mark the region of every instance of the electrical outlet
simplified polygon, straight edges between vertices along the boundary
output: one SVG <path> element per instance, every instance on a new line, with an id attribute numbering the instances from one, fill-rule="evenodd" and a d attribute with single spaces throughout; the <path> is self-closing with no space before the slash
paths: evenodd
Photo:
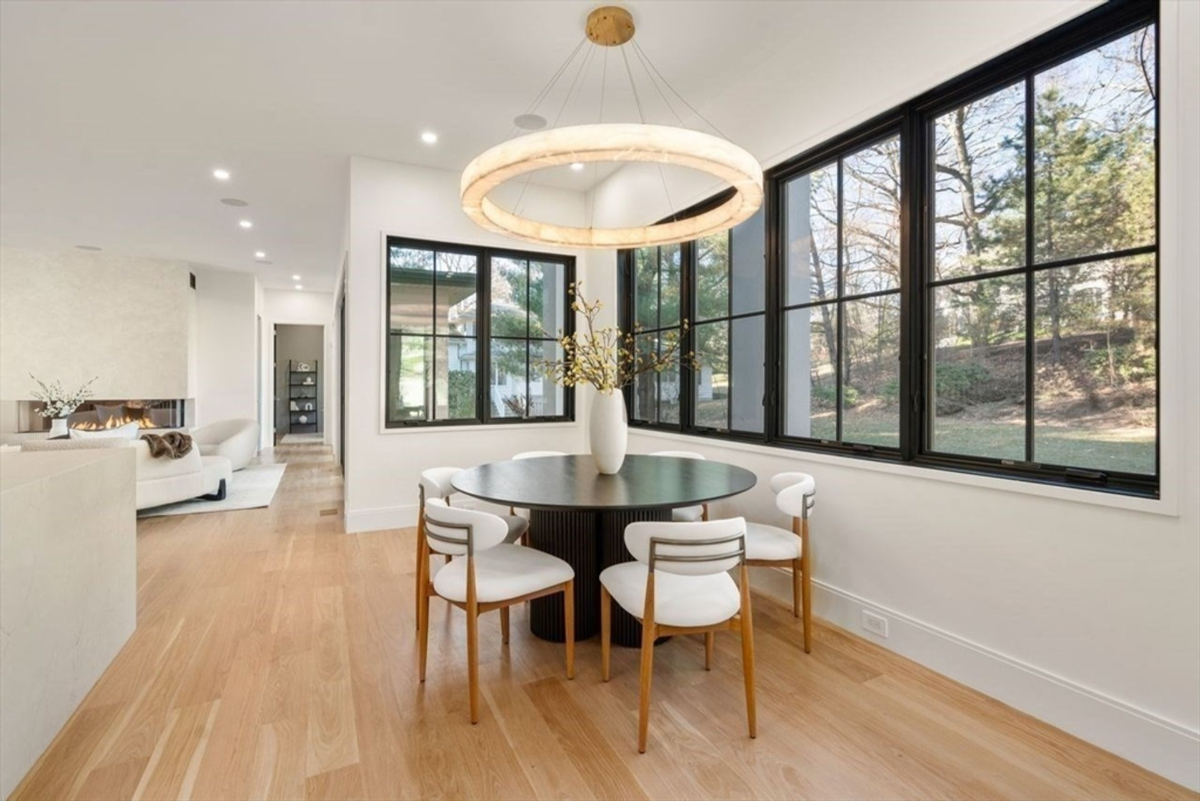
<path id="1" fill-rule="evenodd" d="M 862 609 L 862 628 L 871 633 L 883 638 L 888 638 L 888 619 L 866 609 Z"/>

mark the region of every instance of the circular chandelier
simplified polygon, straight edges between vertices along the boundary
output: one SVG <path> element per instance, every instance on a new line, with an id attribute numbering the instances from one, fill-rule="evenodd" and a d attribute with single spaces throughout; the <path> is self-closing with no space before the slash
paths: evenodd
<path id="1" fill-rule="evenodd" d="M 540 130 L 510 139 L 478 155 L 462 173 L 460 192 L 463 210 L 475 223 L 488 230 L 537 244 L 589 248 L 625 248 L 676 243 L 727 230 L 753 215 L 763 202 L 762 168 L 752 155 L 727 139 L 668 84 L 640 47 L 632 42 L 635 24 L 627 10 L 610 6 L 597 9 L 588 16 L 586 35 L 527 110 L 514 121 L 518 128 L 544 128 L 545 119 L 533 113 L 567 71 L 587 40 L 598 46 L 584 56 L 555 120 L 556 125 L 586 67 L 590 65 L 598 48 L 619 48 L 638 111 L 640 123 L 603 123 L 605 79 L 601 77 L 600 122 Z M 598 162 L 651 163 L 658 168 L 669 206 L 671 202 L 663 165 L 687 167 L 720 179 L 734 189 L 731 196 L 713 209 L 681 219 L 674 214 L 662 223 L 616 228 L 576 227 L 560 225 L 520 216 L 520 197 L 513 211 L 506 210 L 488 198 L 491 192 L 511 180 L 525 174 L 527 184 L 534 171 L 568 164 L 578 170 Z M 679 122 L 679 126 L 648 124 L 626 50 L 627 42 L 664 103 Z M 667 92 L 713 130 L 717 135 L 687 128 Z M 604 59 L 604 76 L 607 72 L 607 50 Z"/>

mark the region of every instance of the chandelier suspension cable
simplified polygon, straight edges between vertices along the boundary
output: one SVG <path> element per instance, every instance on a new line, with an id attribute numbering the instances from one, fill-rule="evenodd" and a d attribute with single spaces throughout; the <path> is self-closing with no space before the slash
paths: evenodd
<path id="1" fill-rule="evenodd" d="M 688 128 L 692 127 L 686 123 L 665 94 L 651 71 L 647 65 L 645 58 L 641 53 L 639 49 L 635 48 L 634 53 L 641 63 L 652 84 L 657 91 L 664 104 L 675 118 L 680 127 Z"/>
<path id="2" fill-rule="evenodd" d="M 646 121 L 637 87 L 628 60 L 624 44 L 620 48 L 629 80 L 632 88 L 640 119 L 642 124 L 645 125 Z M 673 220 L 676 216 L 675 209 L 661 163 L 656 163 L 657 168 L 667 201 L 671 217 Z"/>
<path id="3" fill-rule="evenodd" d="M 595 54 L 594 46 L 582 58 L 562 103 L 549 128 L 556 128 L 561 117 L 571 100 L 581 76 L 589 65 Z M 526 174 L 521 190 L 513 209 L 513 214 L 520 214 L 524 197 L 533 176 L 533 171 Z"/>
<path id="4" fill-rule="evenodd" d="M 596 199 L 596 191 L 598 184 L 598 172 L 599 162 L 592 162 L 592 187 L 590 195 L 588 222 L 588 229 L 593 228 Z M 603 123 L 603 119 L 605 103 L 608 48 L 605 48 L 602 69 L 599 109 L 597 124 Z"/>
<path id="5" fill-rule="evenodd" d="M 567 58 L 560 65 L 523 113 L 530 114 L 534 113 L 556 84 L 562 74 L 569 66 L 588 39 L 585 35 L 580 40 Z M 512 139 L 521 128 L 515 124 L 504 139 Z"/>
<path id="6" fill-rule="evenodd" d="M 630 43 L 636 51 L 640 52 L 663 83 L 687 108 L 722 138 L 731 141 L 718 127 L 691 105 L 683 95 L 671 85 L 658 69 L 658 68 L 635 40 L 631 40 Z"/>

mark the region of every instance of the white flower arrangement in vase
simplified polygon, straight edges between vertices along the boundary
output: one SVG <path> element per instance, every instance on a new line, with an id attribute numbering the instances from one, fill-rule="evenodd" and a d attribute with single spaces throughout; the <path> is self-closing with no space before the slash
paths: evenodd
<path id="1" fill-rule="evenodd" d="M 568 387 L 587 384 L 598 390 L 592 404 L 589 426 L 591 453 L 601 474 L 616 474 L 623 463 L 627 446 L 627 418 L 622 389 L 636 380 L 638 376 L 682 365 L 698 371 L 700 364 L 693 352 L 681 353 L 682 336 L 689 330 L 687 319 L 681 320 L 680 332 L 664 332 L 658 352 L 638 351 L 636 339 L 640 326 L 635 324 L 633 332 L 622 333 L 617 327 L 596 327 L 595 322 L 602 306 L 601 301 L 589 302 L 580 294 L 581 282 L 570 285 L 569 292 L 573 299 L 570 309 L 584 316 L 587 326 L 566 337 L 560 330 L 559 344 L 563 347 L 564 358 L 560 360 L 541 360 L 536 364 L 552 382 Z"/>
<path id="2" fill-rule="evenodd" d="M 40 417 L 53 419 L 51 436 L 60 436 L 68 433 L 66 424 L 68 416 L 72 413 L 83 403 L 93 397 L 91 386 L 99 377 L 95 376 L 70 393 L 64 389 L 60 381 L 56 380 L 49 385 L 31 374 L 30 377 L 39 387 L 32 392 L 33 398 L 43 403 L 43 407 L 38 413 Z"/>

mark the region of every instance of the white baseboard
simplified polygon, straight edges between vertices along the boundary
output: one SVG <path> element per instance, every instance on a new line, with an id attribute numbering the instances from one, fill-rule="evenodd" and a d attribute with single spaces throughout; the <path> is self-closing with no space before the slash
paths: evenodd
<path id="1" fill-rule="evenodd" d="M 1200 790 L 1200 732 L 1129 704 L 830 585 L 813 580 L 813 613 L 817 616 L 862 637 L 1193 790 Z M 776 569 L 752 569 L 754 588 L 790 605 L 792 597 L 790 573 Z M 861 623 L 864 608 L 888 619 L 889 637 L 882 638 L 863 630 Z"/>
<path id="2" fill-rule="evenodd" d="M 416 525 L 419 506 L 415 504 L 401 506 L 356 510 L 346 510 L 344 517 L 344 524 L 347 533 L 360 533 L 372 531 L 412 527 Z"/>
<path id="3" fill-rule="evenodd" d="M 412 527 L 416 525 L 419 508 L 418 503 L 399 506 L 345 511 L 344 524 L 347 533 L 361 533 L 373 531 Z M 506 509 L 455 494 L 451 497 L 453 505 L 463 508 L 480 508 L 500 514 L 508 513 Z"/>

